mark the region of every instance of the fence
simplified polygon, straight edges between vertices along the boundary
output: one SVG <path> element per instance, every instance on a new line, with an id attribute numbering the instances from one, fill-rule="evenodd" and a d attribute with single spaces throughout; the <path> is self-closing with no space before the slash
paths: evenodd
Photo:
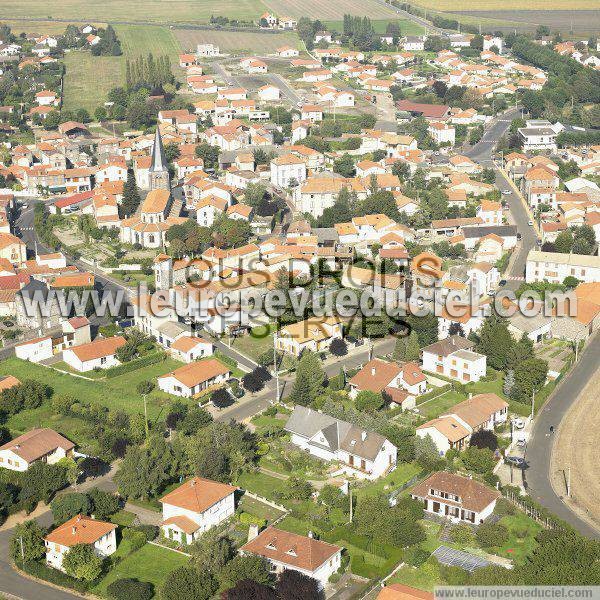
<path id="1" fill-rule="evenodd" d="M 520 497 L 508 489 L 504 494 L 504 497 L 521 510 L 528 516 L 547 529 L 562 529 L 562 527 L 555 521 L 551 518 L 547 516 L 541 511 L 537 509 L 534 505 Z"/>
<path id="2" fill-rule="evenodd" d="M 246 489 L 245 493 L 248 497 L 252 498 L 264 503 L 271 507 L 284 512 L 289 512 L 287 508 L 268 499 L 247 490 Z"/>

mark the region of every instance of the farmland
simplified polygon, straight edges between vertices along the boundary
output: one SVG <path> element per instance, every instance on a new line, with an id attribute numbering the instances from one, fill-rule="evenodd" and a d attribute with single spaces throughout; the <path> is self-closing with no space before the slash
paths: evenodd
<path id="1" fill-rule="evenodd" d="M 36 0 L 2 0 L 2 14 L 17 18 L 35 18 L 48 19 L 49 15 L 58 20 L 71 20 L 82 23 L 87 21 L 114 22 L 150 22 L 167 24 L 180 23 L 206 23 L 212 14 L 250 20 L 257 19 L 266 8 L 260 0 L 227 0 L 219 2 L 208 0 L 131 0 L 127 3 L 120 0 L 107 0 L 103 2 L 91 3 L 84 0 L 59 0 L 50 4 Z"/>
<path id="2" fill-rule="evenodd" d="M 468 0 L 458 3 L 454 0 L 418 0 L 415 4 L 426 8 L 430 8 L 439 11 L 445 11 L 452 12 L 459 8 L 465 11 L 522 11 L 524 4 L 522 0 Z M 529 10 L 551 11 L 556 10 L 592 10 L 597 9 L 598 5 L 597 0 L 533 0 L 533 2 L 528 2 L 527 6 Z"/>
<path id="3" fill-rule="evenodd" d="M 385 33 L 388 23 L 396 23 L 399 25 L 402 35 L 420 35 L 424 33 L 424 28 L 420 25 L 408 19 L 393 19 L 376 20 L 372 21 L 372 24 L 375 31 L 379 33 Z M 343 29 L 343 21 L 339 20 L 327 21 L 324 22 L 328 29 L 337 31 L 341 33 Z"/>
<path id="4" fill-rule="evenodd" d="M 344 14 L 367 16 L 372 20 L 383 20 L 398 17 L 394 9 L 374 0 L 336 0 L 326 3 L 316 0 L 306 0 L 299 2 L 292 0 L 264 0 L 268 7 L 278 15 L 287 15 L 298 18 L 304 16 L 325 21 L 342 19 Z"/>
<path id="5" fill-rule="evenodd" d="M 218 45 L 223 53 L 247 51 L 251 53 L 265 54 L 274 52 L 276 48 L 286 45 L 298 48 L 299 40 L 295 33 L 285 32 L 287 33 L 272 34 L 264 32 L 250 32 L 207 30 L 178 29 L 173 31 L 184 51 L 194 50 L 198 43 L 210 43 Z"/>
<path id="6" fill-rule="evenodd" d="M 165 27 L 157 26 L 116 25 L 115 30 L 122 44 L 123 56 L 93 57 L 89 51 L 76 51 L 66 54 L 64 60 L 66 68 L 64 95 L 64 105 L 67 110 L 86 108 L 90 113 L 105 101 L 108 92 L 113 88 L 123 84 L 126 59 L 151 52 L 155 55 L 168 54 L 175 65 L 180 48 L 171 30 Z"/>
<path id="7" fill-rule="evenodd" d="M 3 22 L 5 20 L 15 34 L 26 33 L 35 33 L 51 35 L 58 35 L 64 33 L 65 29 L 69 23 L 64 22 L 37 20 L 29 20 L 9 19 L 3 15 L 1 19 Z M 106 23 L 90 23 L 97 27 L 105 27 Z"/>

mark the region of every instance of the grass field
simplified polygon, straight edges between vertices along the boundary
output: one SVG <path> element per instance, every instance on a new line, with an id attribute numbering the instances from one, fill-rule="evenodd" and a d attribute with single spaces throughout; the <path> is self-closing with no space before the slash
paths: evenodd
<path id="1" fill-rule="evenodd" d="M 249 32 L 240 32 L 209 30 L 177 29 L 173 32 L 184 51 L 195 50 L 198 43 L 211 43 L 219 46 L 223 53 L 246 51 L 260 54 L 273 53 L 277 47 L 287 45 L 299 48 L 299 39 L 295 33 L 287 32 L 276 34 L 255 31 Z"/>
<path id="2" fill-rule="evenodd" d="M 9 19 L 3 14 L 0 20 L 6 22 L 11 28 L 13 32 L 18 35 L 22 32 L 27 33 L 37 33 L 51 35 L 58 35 L 64 33 L 68 23 L 64 22 L 50 21 L 37 21 L 13 19 Z M 90 23 L 97 27 L 105 27 L 106 23 L 95 22 L 97 23 Z"/>
<path id="3" fill-rule="evenodd" d="M 183 363 L 168 358 L 164 361 L 100 382 L 84 380 L 15 358 L 10 358 L 0 363 L 0 375 L 13 375 L 22 381 L 26 379 L 35 379 L 43 382 L 53 388 L 55 394 L 67 394 L 79 399 L 105 406 L 112 410 L 120 409 L 131 414 L 144 412 L 141 396 L 136 392 L 137 383 L 144 380 L 151 380 L 176 368 Z M 38 409 L 21 412 L 9 421 L 9 427 L 20 433 L 38 424 L 40 419 L 49 414 L 37 411 L 48 410 L 45 405 Z M 151 420 L 163 413 L 166 407 L 176 399 L 176 398 L 155 389 L 148 397 L 148 415 Z"/>
<path id="4" fill-rule="evenodd" d="M 395 10 L 374 0 L 335 0 L 325 3 L 320 0 L 304 0 L 300 2 L 293 0 L 265 0 L 265 4 L 278 15 L 286 15 L 298 18 L 304 16 L 325 21 L 342 19 L 344 14 L 367 16 L 372 20 L 378 20 L 398 17 Z"/>
<path id="5" fill-rule="evenodd" d="M 122 45 L 123 55 L 118 57 L 93 57 L 89 51 L 75 51 L 65 55 L 66 71 L 64 93 L 64 107 L 68 110 L 75 110 L 85 107 L 92 115 L 95 108 L 104 103 L 109 90 L 124 84 L 126 60 L 151 53 L 155 56 L 168 54 L 173 64 L 177 63 L 180 47 L 171 30 L 166 27 L 158 26 L 116 25 L 115 30 Z"/>
<path id="6" fill-rule="evenodd" d="M 397 23 L 399 25 L 402 35 L 419 35 L 424 34 L 424 28 L 420 25 L 408 19 L 396 19 L 392 18 L 390 19 L 374 20 L 372 23 L 375 31 L 379 33 L 385 33 L 388 23 L 393 22 Z M 337 31 L 341 33 L 343 30 L 343 21 L 338 20 L 324 22 L 328 29 Z"/>
<path id="7" fill-rule="evenodd" d="M 131 554 L 118 563 L 97 586 L 91 591 L 101 596 L 107 596 L 106 589 L 109 584 L 118 579 L 125 578 L 132 578 L 151 583 L 157 588 L 170 572 L 186 564 L 190 560 L 185 556 L 171 550 L 146 543 L 141 549 Z"/>
<path id="8" fill-rule="evenodd" d="M 70 19 L 83 23 L 88 21 L 113 22 L 123 21 L 132 22 L 152 22 L 168 24 L 175 23 L 199 23 L 206 22 L 212 14 L 250 20 L 258 18 L 265 8 L 261 0 L 227 0 L 219 2 L 208 0 L 131 0 L 127 2 L 120 0 L 107 0 L 103 2 L 89 2 L 85 0 L 61 0 L 50 4 L 37 0 L 2 0 L 2 14 L 17 18 Z"/>

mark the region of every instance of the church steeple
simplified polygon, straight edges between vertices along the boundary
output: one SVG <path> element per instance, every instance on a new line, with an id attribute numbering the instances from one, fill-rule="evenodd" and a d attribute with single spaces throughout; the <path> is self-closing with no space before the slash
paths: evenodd
<path id="1" fill-rule="evenodd" d="M 170 189 L 170 179 L 168 169 L 168 163 L 165 154 L 159 127 L 157 124 L 151 156 L 151 165 L 149 169 L 150 189 Z"/>

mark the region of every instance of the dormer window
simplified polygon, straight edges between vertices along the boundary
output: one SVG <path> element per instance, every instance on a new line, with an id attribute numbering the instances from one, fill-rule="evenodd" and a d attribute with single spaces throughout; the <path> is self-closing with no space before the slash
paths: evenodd
<path id="1" fill-rule="evenodd" d="M 296 546 L 294 546 L 287 550 L 286 553 L 287 554 L 293 557 L 297 557 Z"/>
<path id="2" fill-rule="evenodd" d="M 278 539 L 274 538 L 266 545 L 266 549 L 267 548 L 271 550 L 277 550 L 277 546 L 276 545 L 277 540 Z"/>

